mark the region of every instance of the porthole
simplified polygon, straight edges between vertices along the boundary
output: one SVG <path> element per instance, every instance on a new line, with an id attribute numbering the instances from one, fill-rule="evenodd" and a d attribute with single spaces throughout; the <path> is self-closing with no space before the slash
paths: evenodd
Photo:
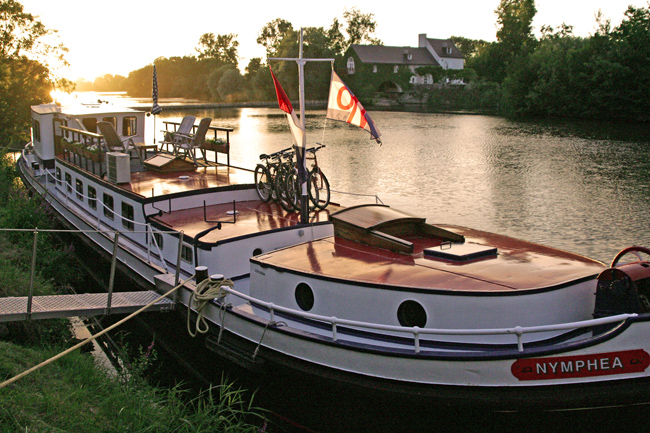
<path id="1" fill-rule="evenodd" d="M 296 301 L 299 307 L 304 311 L 308 311 L 312 309 L 314 305 L 314 296 L 313 292 L 311 288 L 308 284 L 304 283 L 300 283 L 296 288 L 295 295 Z"/>
<path id="2" fill-rule="evenodd" d="M 255 248 L 253 252 L 253 256 L 257 256 L 263 253 L 262 249 L 260 248 Z"/>
<path id="3" fill-rule="evenodd" d="M 423 328 L 426 326 L 427 316 L 423 307 L 418 302 L 411 300 L 406 300 L 399 307 L 397 313 L 399 324 L 405 327 L 416 327 Z"/>

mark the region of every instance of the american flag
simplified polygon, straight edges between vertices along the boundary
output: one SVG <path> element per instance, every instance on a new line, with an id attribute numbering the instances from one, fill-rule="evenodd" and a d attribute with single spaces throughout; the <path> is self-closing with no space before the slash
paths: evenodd
<path id="1" fill-rule="evenodd" d="M 151 111 L 151 113 L 155 115 L 160 113 L 162 112 L 162 108 L 158 105 L 158 91 L 157 76 L 156 67 L 154 64 L 153 69 L 153 88 L 152 93 L 153 105 Z"/>

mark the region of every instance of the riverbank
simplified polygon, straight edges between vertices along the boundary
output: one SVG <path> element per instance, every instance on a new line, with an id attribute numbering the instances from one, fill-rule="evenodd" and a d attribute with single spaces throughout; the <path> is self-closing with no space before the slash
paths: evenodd
<path id="1" fill-rule="evenodd" d="M 155 348 L 136 350 L 139 355 L 133 359 L 123 358 L 121 363 L 127 367 L 112 373 L 104 366 L 98 366 L 91 355 L 80 351 L 74 352 L 4 388 L 0 394 L 0 431 L 24 431 L 34 432 L 57 431 L 92 432 L 101 431 L 211 432 L 216 431 L 257 432 L 265 426 L 264 411 L 254 407 L 246 392 L 224 382 L 196 396 L 182 391 L 179 387 L 157 388 L 147 382 L 144 373 L 156 357 Z M 4 323 L 0 325 L 0 381 L 5 381 L 57 354 L 77 343 L 67 319 L 48 320 Z M 18 178 L 13 160 L 0 153 L 0 227 L 10 229 L 52 228 L 55 224 L 43 203 L 35 197 L 30 198 Z M 37 294 L 54 294 L 66 291 L 68 285 L 79 283 L 81 277 L 73 249 L 59 239 L 42 232 L 38 236 L 39 261 L 33 290 Z M 30 281 L 29 267 L 34 235 L 30 232 L 4 231 L 0 231 L 0 296 L 23 296 L 27 294 Z"/>

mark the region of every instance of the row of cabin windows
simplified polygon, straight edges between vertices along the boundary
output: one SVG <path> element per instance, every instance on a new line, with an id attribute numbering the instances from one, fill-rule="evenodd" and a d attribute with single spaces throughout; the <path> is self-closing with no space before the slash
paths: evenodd
<path id="1" fill-rule="evenodd" d="M 130 203 L 122 202 L 121 207 L 122 226 L 128 230 L 134 230 L 134 208 Z M 111 194 L 103 193 L 102 198 L 104 216 L 110 220 L 114 220 L 114 198 Z M 93 210 L 97 210 L 97 191 L 94 186 L 88 185 L 86 190 L 88 205 Z M 193 248 L 189 245 L 183 244 L 181 248 L 181 260 L 187 263 L 193 264 Z M 82 179 L 75 179 L 75 186 L 76 198 L 83 203 L 84 200 L 84 187 Z M 161 251 L 164 248 L 163 243 L 163 236 L 159 233 L 153 233 L 155 243 Z M 66 172 L 65 175 L 66 191 L 72 194 L 72 178 L 71 174 Z M 56 179 L 61 183 L 61 169 L 57 167 L 56 172 Z"/>
<path id="2" fill-rule="evenodd" d="M 122 201 L 121 208 L 122 226 L 128 230 L 134 230 L 134 207 L 130 204 Z M 114 206 L 114 199 L 112 195 L 107 193 L 103 193 L 102 201 L 104 210 L 103 213 L 107 219 L 114 220 L 115 211 Z M 97 192 L 95 187 L 88 185 L 87 190 L 88 205 L 92 210 L 97 210 Z M 75 186 L 76 198 L 83 203 L 84 200 L 84 187 L 82 179 L 75 179 Z M 66 172 L 64 177 L 65 179 L 65 188 L 68 193 L 72 193 L 72 177 L 70 173 Z M 56 168 L 56 177 L 58 182 L 61 182 L 61 168 Z"/>
<path id="3" fill-rule="evenodd" d="M 137 135 L 137 118 L 133 116 L 127 116 L 122 119 L 122 131 L 121 136 L 127 137 Z M 94 118 L 83 118 L 82 122 L 84 126 L 88 131 L 93 133 L 97 133 L 97 125 L 98 119 Z M 117 117 L 103 117 L 102 121 L 111 123 L 117 132 Z"/>

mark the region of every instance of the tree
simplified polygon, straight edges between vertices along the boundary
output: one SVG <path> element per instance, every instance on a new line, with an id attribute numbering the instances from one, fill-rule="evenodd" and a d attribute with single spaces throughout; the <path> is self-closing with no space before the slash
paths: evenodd
<path id="1" fill-rule="evenodd" d="M 237 64 L 238 60 L 238 52 L 237 48 L 239 44 L 236 40 L 237 35 L 233 34 L 218 35 L 216 36 L 212 33 L 206 33 L 201 36 L 199 42 L 199 47 L 196 49 L 199 54 L 199 59 L 214 59 L 225 64 Z"/>
<path id="2" fill-rule="evenodd" d="M 463 37 L 459 36 L 451 36 L 450 38 L 459 49 L 466 59 L 472 58 L 479 54 L 481 50 L 485 48 L 490 43 L 483 40 L 476 40 Z"/>
<path id="3" fill-rule="evenodd" d="M 374 45 L 381 45 L 381 41 L 371 36 L 375 32 L 377 25 L 374 19 L 374 13 L 362 14 L 355 6 L 349 10 L 347 9 L 342 13 L 347 25 L 346 30 L 348 37 L 348 46 L 354 44 L 360 44 L 365 42 Z"/>
<path id="4" fill-rule="evenodd" d="M 0 6 L 0 143 L 4 144 L 19 140 L 24 140 L 29 137 L 30 113 L 30 106 L 51 101 L 50 93 L 55 87 L 69 91 L 73 86 L 70 81 L 60 78 L 52 73 L 52 69 L 66 64 L 63 56 L 67 49 L 61 45 L 51 45 L 47 40 L 53 38 L 56 32 L 48 29 L 33 15 L 25 12 L 21 4 L 13 0 L 1 0 Z"/>
<path id="5" fill-rule="evenodd" d="M 351 10 L 346 9 L 343 14 L 343 18 L 345 22 L 345 31 L 348 35 L 347 39 L 340 29 L 343 27 L 339 22 L 338 18 L 334 19 L 331 27 L 327 30 L 326 35 L 329 41 L 330 48 L 335 55 L 342 56 L 352 44 L 359 44 L 366 43 L 374 45 L 381 45 L 382 42 L 372 36 L 376 30 L 377 24 L 374 20 L 374 16 L 372 13 L 366 14 L 361 13 L 355 6 Z"/>
<path id="6" fill-rule="evenodd" d="M 261 30 L 256 41 L 266 49 L 267 57 L 277 57 L 277 50 L 283 39 L 288 36 L 294 35 L 295 33 L 292 23 L 280 18 L 278 18 L 266 24 Z"/>
<path id="7" fill-rule="evenodd" d="M 498 28 L 496 36 L 498 41 L 502 46 L 505 52 L 512 56 L 520 54 L 526 49 L 530 50 L 534 45 L 535 38 L 532 32 L 532 22 L 537 11 L 534 0 L 501 0 L 499 5 L 496 11 Z"/>
<path id="8" fill-rule="evenodd" d="M 226 69 L 218 83 L 217 90 L 223 101 L 232 102 L 241 101 L 245 99 L 245 93 L 244 89 L 245 79 L 235 67 L 234 68 Z"/>

